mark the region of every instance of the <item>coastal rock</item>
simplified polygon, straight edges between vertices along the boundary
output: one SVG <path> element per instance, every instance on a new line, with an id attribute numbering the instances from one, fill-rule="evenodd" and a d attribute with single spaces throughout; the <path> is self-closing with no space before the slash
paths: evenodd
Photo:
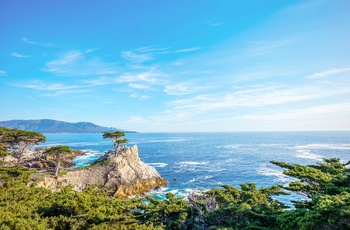
<path id="1" fill-rule="evenodd" d="M 62 185 L 63 186 L 72 185 L 74 191 L 80 191 L 90 185 L 97 185 L 101 187 L 105 187 L 113 191 L 114 196 L 120 196 L 122 197 L 139 194 L 143 194 L 153 189 L 157 189 L 167 185 L 166 180 L 162 178 L 155 168 L 147 165 L 141 161 L 138 155 L 138 149 L 136 145 L 132 147 L 125 147 L 115 156 L 110 153 L 106 155 L 96 163 L 86 168 L 69 171 L 64 175 L 55 178 L 52 176 L 47 176 L 37 184 L 40 186 L 45 187 L 53 191 L 58 191 Z"/>

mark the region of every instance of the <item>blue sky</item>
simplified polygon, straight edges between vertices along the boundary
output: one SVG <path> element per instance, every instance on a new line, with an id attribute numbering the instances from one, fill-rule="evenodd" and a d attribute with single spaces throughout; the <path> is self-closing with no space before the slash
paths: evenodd
<path id="1" fill-rule="evenodd" d="M 146 1 L 126 0 L 55 0 L 9 1 L 1 0 L 0 5 L 0 120 L 23 119 L 53 119 L 71 122 L 87 121 L 102 125 L 143 132 L 174 131 L 276 131 L 299 130 L 350 130 L 350 2 L 346 0 L 291 0 L 287 1 L 271 0 L 260 1 L 244 0 L 200 0 L 150 0 Z"/>

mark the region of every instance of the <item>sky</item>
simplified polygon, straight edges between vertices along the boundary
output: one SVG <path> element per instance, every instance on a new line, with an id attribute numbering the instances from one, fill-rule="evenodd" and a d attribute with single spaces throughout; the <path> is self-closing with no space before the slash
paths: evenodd
<path id="1" fill-rule="evenodd" d="M 88 121 L 103 126 L 143 132 L 208 132 L 231 131 L 288 131 L 311 130 L 350 130 L 350 1 L 346 0 L 200 0 L 149 0 L 145 1 L 129 0 L 0 0 L 0 120 L 25 119 L 52 119 L 70 122 Z"/>

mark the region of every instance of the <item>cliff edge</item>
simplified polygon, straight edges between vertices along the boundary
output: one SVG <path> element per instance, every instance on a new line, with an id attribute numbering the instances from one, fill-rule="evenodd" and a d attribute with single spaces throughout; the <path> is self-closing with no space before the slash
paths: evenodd
<path id="1" fill-rule="evenodd" d="M 155 168 L 147 165 L 141 161 L 138 155 L 138 149 L 136 145 L 132 147 L 124 147 L 116 157 L 114 154 L 106 154 L 104 157 L 94 164 L 86 168 L 78 169 L 73 171 L 69 171 L 64 175 L 55 178 L 52 176 L 46 175 L 38 184 L 38 186 L 45 187 L 53 191 L 59 190 L 61 186 L 65 186 L 72 185 L 74 191 L 80 191 L 90 185 L 97 185 L 101 187 L 105 187 L 113 191 L 114 196 L 120 196 L 122 197 L 139 194 L 143 194 L 150 191 L 167 185 L 166 179 L 162 178 Z"/>

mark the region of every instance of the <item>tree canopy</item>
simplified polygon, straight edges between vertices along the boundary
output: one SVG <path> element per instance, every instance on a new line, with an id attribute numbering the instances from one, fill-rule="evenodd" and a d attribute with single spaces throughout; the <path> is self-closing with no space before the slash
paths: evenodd
<path id="1" fill-rule="evenodd" d="M 124 144 L 127 144 L 128 142 L 128 141 L 125 137 L 124 139 L 125 133 L 120 131 L 115 131 L 117 132 L 104 132 L 103 137 L 104 139 L 108 138 L 112 141 L 114 148 L 114 153 L 116 156 L 119 152 L 119 147 Z"/>
<path id="2" fill-rule="evenodd" d="M 72 152 L 70 148 L 67 146 L 57 145 L 59 146 L 54 146 L 49 148 L 45 150 L 44 154 L 54 155 L 56 159 L 55 173 L 55 177 L 58 177 L 58 175 L 60 167 L 61 161 L 64 157 L 69 155 Z"/>
<path id="3" fill-rule="evenodd" d="M 345 163 L 341 163 L 339 158 L 330 158 L 314 165 L 303 165 L 272 161 L 272 163 L 281 167 L 287 169 L 284 174 L 291 176 L 300 180 L 289 183 L 287 186 L 280 186 L 283 188 L 304 195 L 307 199 L 298 201 L 294 201 L 296 208 L 282 214 L 278 219 L 280 225 L 285 229 L 350 229 L 350 170 L 348 166 L 350 162 Z"/>
<path id="4" fill-rule="evenodd" d="M 89 187 L 80 192 L 73 192 L 71 187 L 62 188 L 60 192 L 53 193 L 43 188 L 33 187 L 28 187 L 28 183 L 33 180 L 31 176 L 32 170 L 21 168 L 0 168 L 0 229 L 9 229 L 33 228 L 38 229 L 276 229 L 350 229 L 350 183 L 348 163 L 341 163 L 339 159 L 325 159 L 324 162 L 306 166 L 281 162 L 272 162 L 286 169 L 284 173 L 298 179 L 303 186 L 298 186 L 293 182 L 286 186 L 278 185 L 267 188 L 259 188 L 253 183 L 244 183 L 238 188 L 228 185 L 206 191 L 195 191 L 189 195 L 187 200 L 175 197 L 173 193 L 168 193 L 165 200 L 158 200 L 153 197 L 120 199 L 109 196 L 109 192 L 103 188 Z M 286 194 L 285 189 L 295 192 L 300 191 L 308 197 L 308 199 L 295 201 L 295 208 L 287 209 L 283 203 L 277 200 L 274 196 Z M 62 146 L 49 150 L 54 154 L 68 150 Z"/>
<path id="5" fill-rule="evenodd" d="M 46 141 L 46 137 L 40 133 L 24 130 L 13 129 L 9 129 L 2 127 L 0 129 L 0 151 L 3 153 L 8 152 L 14 157 L 18 160 L 17 165 L 19 165 L 22 163 L 22 159 L 25 152 L 30 147 Z"/>

